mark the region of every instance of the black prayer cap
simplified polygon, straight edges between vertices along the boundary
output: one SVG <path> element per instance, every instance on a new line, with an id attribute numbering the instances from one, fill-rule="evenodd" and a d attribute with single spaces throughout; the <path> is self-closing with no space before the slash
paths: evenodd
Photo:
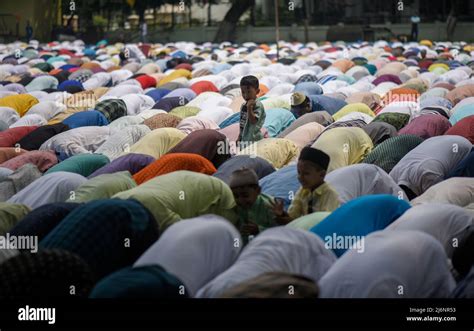
<path id="1" fill-rule="evenodd" d="M 299 158 L 299 160 L 309 161 L 318 165 L 325 170 L 327 170 L 330 161 L 330 157 L 324 152 L 318 149 L 313 148 L 307 146 L 302 149 Z"/>

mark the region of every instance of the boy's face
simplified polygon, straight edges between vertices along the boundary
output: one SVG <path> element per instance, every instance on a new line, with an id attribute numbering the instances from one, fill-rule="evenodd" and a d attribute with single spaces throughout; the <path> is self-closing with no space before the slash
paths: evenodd
<path id="1" fill-rule="evenodd" d="M 238 187 L 232 188 L 233 195 L 237 205 L 243 209 L 247 209 L 251 207 L 255 202 L 260 194 L 261 190 L 259 186 L 254 187 L 250 186 L 241 186 L 243 187 Z"/>
<path id="2" fill-rule="evenodd" d="M 304 160 L 299 160 L 297 164 L 298 179 L 301 184 L 303 188 L 307 189 L 312 190 L 324 183 L 324 179 L 326 174 L 326 171 L 318 167 L 312 163 L 308 161 Z"/>
<path id="3" fill-rule="evenodd" d="M 261 91 L 257 88 L 256 90 L 254 87 L 248 86 L 241 86 L 241 90 L 243 99 L 246 101 L 250 100 L 254 100 L 256 99 L 258 94 Z"/>

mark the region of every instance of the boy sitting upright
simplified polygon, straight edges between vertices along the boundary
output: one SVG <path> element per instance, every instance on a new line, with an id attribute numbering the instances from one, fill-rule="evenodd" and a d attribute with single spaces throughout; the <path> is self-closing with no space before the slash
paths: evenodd
<path id="1" fill-rule="evenodd" d="M 340 204 L 338 193 L 327 183 L 324 180 L 328 166 L 330 161 L 330 157 L 322 151 L 311 147 L 304 147 L 301 152 L 297 163 L 298 179 L 302 186 L 297 192 L 287 212 L 283 210 L 283 202 L 279 201 L 273 204 L 273 211 L 276 217 L 276 221 L 280 224 L 286 224 L 299 217 L 319 211 L 332 211 L 338 208 Z"/>
<path id="2" fill-rule="evenodd" d="M 240 231 L 244 237 L 251 235 L 256 235 L 265 229 L 276 225 L 272 209 L 273 197 L 261 193 L 261 189 L 259 185 L 258 177 L 254 170 L 245 168 L 233 172 L 230 181 L 229 185 L 233 193 L 237 205 L 236 210 L 239 218 L 238 225 Z"/>

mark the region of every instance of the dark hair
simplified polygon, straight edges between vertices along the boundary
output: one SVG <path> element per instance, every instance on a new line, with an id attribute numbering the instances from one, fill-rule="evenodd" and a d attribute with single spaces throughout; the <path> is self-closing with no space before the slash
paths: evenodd
<path id="1" fill-rule="evenodd" d="M 259 184 L 248 184 L 250 185 L 237 186 L 233 188 L 237 188 L 242 189 L 247 188 L 256 190 L 260 188 Z"/>
<path id="2" fill-rule="evenodd" d="M 250 75 L 249 76 L 245 76 L 241 79 L 240 84 L 240 86 L 249 86 L 254 88 L 257 89 L 259 88 L 259 81 L 257 77 Z"/>

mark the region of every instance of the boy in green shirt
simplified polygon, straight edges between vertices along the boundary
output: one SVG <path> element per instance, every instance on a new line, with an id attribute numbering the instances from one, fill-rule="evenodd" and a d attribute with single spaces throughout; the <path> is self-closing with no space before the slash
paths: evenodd
<path id="1" fill-rule="evenodd" d="M 239 218 L 237 226 L 245 239 L 251 235 L 256 235 L 267 228 L 272 227 L 277 225 L 274 220 L 274 215 L 272 211 L 272 205 L 274 201 L 273 197 L 261 193 L 261 189 L 259 184 L 257 175 L 253 169 L 242 168 L 242 169 L 234 171 L 231 177 L 229 185 L 233 193 L 237 205 L 236 210 Z"/>
<path id="2" fill-rule="evenodd" d="M 252 143 L 262 139 L 263 135 L 260 131 L 265 121 L 266 116 L 263 104 L 260 101 L 256 100 L 259 92 L 259 80 L 254 76 L 246 76 L 241 79 L 240 85 L 243 99 L 246 101 L 241 107 L 240 112 L 240 131 L 238 141 L 241 150 Z"/>
<path id="3" fill-rule="evenodd" d="M 298 175 L 298 179 L 301 184 L 301 188 L 297 192 L 287 212 L 284 211 L 282 202 L 277 202 L 273 204 L 273 211 L 276 217 L 276 222 L 283 225 L 288 223 L 297 218 L 315 212 L 322 211 L 331 212 L 340 206 L 340 202 L 338 194 L 329 184 L 324 181 L 327 169 L 330 161 L 330 157 L 322 151 L 311 147 L 304 147 L 300 154 L 297 166 Z"/>

